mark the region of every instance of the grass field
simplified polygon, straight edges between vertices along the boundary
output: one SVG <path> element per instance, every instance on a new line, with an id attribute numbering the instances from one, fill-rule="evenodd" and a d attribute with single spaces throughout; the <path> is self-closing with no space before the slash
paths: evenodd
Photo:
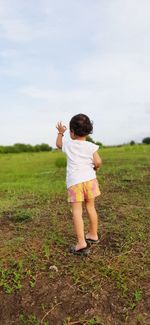
<path id="1" fill-rule="evenodd" d="M 129 324 L 133 325 L 150 324 L 150 305 L 149 240 L 150 236 L 149 232 L 150 224 L 149 185 L 150 145 L 136 145 L 117 148 L 106 148 L 101 150 L 101 155 L 103 162 L 102 168 L 97 174 L 102 194 L 100 198 L 97 198 L 96 205 L 99 216 L 99 228 L 100 244 L 91 247 L 91 254 L 87 257 L 71 256 L 68 251 L 69 246 L 75 242 L 70 210 L 66 196 L 64 157 L 62 152 L 13 154 L 0 155 L 0 325 L 12 324 L 49 325 L 67 325 L 79 324 L 92 325 L 96 324 L 105 325 L 114 325 Z M 87 230 L 86 213 L 84 209 L 85 231 Z"/>

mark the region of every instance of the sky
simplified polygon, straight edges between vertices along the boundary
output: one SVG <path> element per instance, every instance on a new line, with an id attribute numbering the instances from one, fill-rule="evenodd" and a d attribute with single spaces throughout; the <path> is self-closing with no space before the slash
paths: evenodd
<path id="1" fill-rule="evenodd" d="M 150 0 L 144 0 L 35 0 L 0 0 L 0 145 L 11 145 L 17 142 L 35 144 L 45 142 L 55 147 L 56 129 L 56 122 L 61 121 L 69 127 L 69 121 L 73 115 L 80 113 L 87 114 L 94 123 L 93 139 L 107 145 L 126 143 L 132 140 L 140 143 L 144 137 L 150 136 L 150 21 L 149 17 L 150 9 Z"/>

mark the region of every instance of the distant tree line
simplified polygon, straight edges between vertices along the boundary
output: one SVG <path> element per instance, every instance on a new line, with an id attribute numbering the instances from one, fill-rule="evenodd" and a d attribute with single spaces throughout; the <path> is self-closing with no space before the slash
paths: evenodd
<path id="1" fill-rule="evenodd" d="M 105 146 L 100 142 L 96 141 L 96 143 L 91 136 L 87 136 L 87 141 L 94 143 L 98 145 L 99 145 L 100 149 L 101 148 Z M 134 145 L 137 143 L 133 140 L 131 141 L 129 142 L 131 143 L 116 145 L 116 147 L 120 146 L 119 147 L 121 146 L 128 145 Z M 150 144 L 150 137 L 147 137 L 143 139 L 142 142 L 144 144 Z"/>
<path id="2" fill-rule="evenodd" d="M 87 136 L 87 141 L 94 143 L 98 145 L 99 145 L 100 148 L 105 147 L 102 143 L 98 141 L 94 141 L 92 137 L 91 136 Z M 130 143 L 123 144 L 117 145 L 116 146 L 116 147 L 120 146 L 119 147 L 121 146 L 128 145 L 134 145 L 137 143 L 133 140 L 131 141 L 130 142 Z M 147 137 L 143 139 L 142 142 L 144 144 L 150 144 L 150 137 Z"/>
<path id="3" fill-rule="evenodd" d="M 11 146 L 0 146 L 0 153 L 13 153 L 30 152 L 37 152 L 52 151 L 53 149 L 52 147 L 45 143 L 34 145 L 35 146 L 28 144 L 17 143 Z M 87 141 L 97 144 L 100 148 L 105 147 L 102 143 L 98 141 L 94 141 L 92 137 L 91 136 L 87 136 Z M 144 144 L 150 144 L 150 137 L 147 137 L 142 140 L 143 145 Z M 135 141 L 131 140 L 129 144 L 131 145 L 135 145 L 136 144 Z M 124 144 L 120 145 L 116 145 L 116 147 L 126 145 Z"/>
<path id="4" fill-rule="evenodd" d="M 51 151 L 52 149 L 52 147 L 47 144 L 44 143 L 35 145 L 34 146 L 29 144 L 15 143 L 17 144 L 15 144 L 11 146 L 0 146 L 0 153 L 13 153 L 30 152 L 36 152 L 47 151 Z"/>

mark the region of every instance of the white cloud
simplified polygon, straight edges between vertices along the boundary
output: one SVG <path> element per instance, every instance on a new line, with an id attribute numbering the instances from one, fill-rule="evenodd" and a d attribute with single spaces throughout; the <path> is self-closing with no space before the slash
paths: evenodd
<path id="1" fill-rule="evenodd" d="M 150 78 L 150 64 L 149 62 L 142 64 L 138 61 L 138 57 L 131 56 L 127 55 L 118 54 L 114 55 L 113 54 L 101 56 L 100 58 L 92 57 L 87 60 L 85 60 L 79 65 L 77 70 L 79 74 L 78 78 L 82 83 L 82 81 L 88 85 L 91 84 L 91 87 L 97 89 L 101 92 L 106 93 L 112 101 L 112 97 L 119 102 L 128 102 L 128 103 L 136 101 L 148 101 L 150 98 L 149 88 Z"/>
<path id="2" fill-rule="evenodd" d="M 18 53 L 16 49 L 10 48 L 9 49 L 1 50 L 0 51 L 0 57 L 7 59 L 11 59 L 17 57 L 18 55 Z"/>

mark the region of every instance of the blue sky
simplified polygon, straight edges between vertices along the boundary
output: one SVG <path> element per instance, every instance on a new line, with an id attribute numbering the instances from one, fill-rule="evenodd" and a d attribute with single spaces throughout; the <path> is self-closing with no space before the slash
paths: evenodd
<path id="1" fill-rule="evenodd" d="M 53 0 L 0 0 L 0 144 L 6 145 L 18 142 L 35 144 L 45 142 L 55 146 L 56 131 L 55 126 L 59 119 L 68 125 L 70 118 L 77 113 L 84 113 L 90 116 L 94 123 L 94 129 L 93 138 L 107 145 L 123 143 L 133 140 L 140 141 L 145 137 L 150 135 L 150 21 L 149 17 L 150 9 L 150 0 Z"/>

